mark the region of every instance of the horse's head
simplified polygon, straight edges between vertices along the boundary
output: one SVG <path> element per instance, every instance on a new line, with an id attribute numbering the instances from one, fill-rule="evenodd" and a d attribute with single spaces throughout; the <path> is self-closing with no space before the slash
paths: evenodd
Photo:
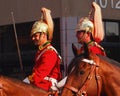
<path id="1" fill-rule="evenodd" d="M 119 75 L 120 73 L 120 63 L 117 62 L 107 57 L 99 55 L 96 55 L 89 52 L 87 47 L 88 46 L 84 45 L 84 51 L 85 53 L 80 55 L 78 54 L 79 52 L 75 46 L 73 44 L 72 46 L 73 52 L 75 56 L 75 57 L 69 65 L 68 70 L 69 74 L 65 85 L 62 91 L 62 92 L 61 96 L 96 96 L 114 96 L 112 95 L 119 96 L 120 94 L 120 81 L 119 83 L 120 79 Z"/>
<path id="2" fill-rule="evenodd" d="M 65 96 L 66 93 L 68 96 L 78 95 L 81 96 L 86 96 L 86 93 L 89 96 L 98 96 L 97 93 L 97 92 L 101 91 L 98 89 L 98 85 L 96 85 L 100 82 L 96 79 L 98 74 L 99 73 L 97 73 L 99 65 L 98 64 L 98 60 L 99 58 L 95 55 L 91 53 L 90 52 L 89 57 L 84 57 L 87 55 L 82 55 L 81 57 L 81 54 L 79 58 L 79 56 L 74 59 L 75 60 L 71 62 L 75 64 L 73 65 L 75 65 L 73 70 L 69 75 L 65 86 L 64 87 L 63 91 L 62 92 L 62 96 Z"/>

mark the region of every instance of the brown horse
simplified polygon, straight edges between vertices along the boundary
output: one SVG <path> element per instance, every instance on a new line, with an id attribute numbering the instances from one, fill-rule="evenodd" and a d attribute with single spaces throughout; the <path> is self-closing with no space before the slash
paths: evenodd
<path id="1" fill-rule="evenodd" d="M 54 94 L 52 92 L 48 92 L 41 89 L 33 85 L 27 84 L 22 82 L 22 81 L 8 77 L 4 76 L 0 76 L 0 96 L 49 96 L 49 94 Z M 56 96 L 55 94 L 54 96 Z"/>
<path id="2" fill-rule="evenodd" d="M 104 57 L 99 55 L 95 55 L 91 53 L 87 56 L 83 54 L 79 56 L 74 59 L 73 60 L 71 64 L 73 69 L 73 70 L 69 75 L 65 85 L 62 91 L 62 95 L 60 96 L 120 96 L 120 63 L 117 62 L 113 60 L 108 58 L 109 57 Z"/>

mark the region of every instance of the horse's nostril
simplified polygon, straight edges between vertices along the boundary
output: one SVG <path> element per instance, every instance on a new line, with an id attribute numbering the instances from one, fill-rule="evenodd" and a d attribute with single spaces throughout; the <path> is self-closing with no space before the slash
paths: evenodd
<path id="1" fill-rule="evenodd" d="M 82 69 L 82 71 L 80 71 L 80 75 L 83 75 L 85 73 Z"/>

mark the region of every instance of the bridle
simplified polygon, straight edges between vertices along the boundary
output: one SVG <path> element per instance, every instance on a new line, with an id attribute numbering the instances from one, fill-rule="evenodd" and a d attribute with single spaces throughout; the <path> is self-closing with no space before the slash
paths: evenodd
<path id="1" fill-rule="evenodd" d="M 57 91 L 50 91 L 44 96 L 59 96 L 59 92 Z"/>
<path id="2" fill-rule="evenodd" d="M 99 74 L 98 73 L 99 63 L 95 63 L 93 60 L 83 59 L 82 60 L 82 61 L 87 63 L 91 65 L 91 69 L 89 74 L 88 75 L 88 76 L 83 85 L 80 89 L 78 89 L 69 85 L 66 84 L 64 87 L 76 93 L 76 96 L 87 96 L 87 89 L 90 83 L 90 79 L 91 81 L 94 74 L 94 70 L 95 71 L 95 75 L 97 84 L 97 93 L 98 95 L 96 96 L 100 96 L 101 89 L 101 85 L 100 82 L 101 84 L 100 80 L 101 78 Z"/>
<path id="3" fill-rule="evenodd" d="M 91 65 L 91 68 L 87 78 L 83 84 L 83 86 L 79 89 L 76 88 L 66 84 L 64 87 L 70 90 L 76 94 L 76 96 L 87 96 L 87 89 L 90 83 L 90 81 L 91 81 L 94 74 L 94 70 L 95 72 L 95 77 L 97 85 L 97 93 L 98 95 L 96 96 L 100 96 L 101 88 L 101 84 L 100 80 L 101 78 L 99 74 L 98 75 L 99 62 L 95 63 L 93 60 L 83 59 L 82 58 L 82 62 L 83 62 L 87 63 Z"/>

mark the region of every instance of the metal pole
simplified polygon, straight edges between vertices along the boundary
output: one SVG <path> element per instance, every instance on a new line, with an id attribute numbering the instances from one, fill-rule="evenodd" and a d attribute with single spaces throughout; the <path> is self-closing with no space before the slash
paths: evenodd
<path id="1" fill-rule="evenodd" d="M 68 71 L 68 67 L 67 69 L 68 65 L 68 46 L 67 48 L 68 44 L 67 32 L 68 34 L 67 29 L 67 17 L 65 17 L 65 43 L 66 53 L 65 62 L 66 60 L 65 64 L 66 62 L 65 70 L 65 74 L 67 77 L 68 73 L 67 74 Z"/>
<path id="2" fill-rule="evenodd" d="M 19 46 L 18 41 L 18 39 L 16 31 L 15 21 L 14 16 L 12 11 L 11 13 L 13 24 L 14 32 L 16 41 L 18 54 L 20 66 L 20 67 L 23 72 L 23 68 L 21 55 Z"/>

